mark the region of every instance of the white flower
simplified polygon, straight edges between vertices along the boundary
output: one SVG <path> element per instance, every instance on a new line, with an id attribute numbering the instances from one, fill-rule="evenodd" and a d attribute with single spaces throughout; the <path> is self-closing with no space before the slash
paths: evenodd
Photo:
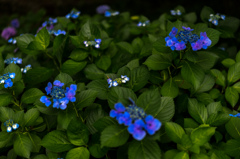
<path id="1" fill-rule="evenodd" d="M 12 127 L 8 126 L 7 128 L 7 132 L 11 132 L 12 131 Z"/>

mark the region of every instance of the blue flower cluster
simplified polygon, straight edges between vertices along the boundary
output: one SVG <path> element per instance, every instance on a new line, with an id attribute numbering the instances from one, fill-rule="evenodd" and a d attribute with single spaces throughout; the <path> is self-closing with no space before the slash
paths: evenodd
<path id="1" fill-rule="evenodd" d="M 57 23 L 57 18 L 51 18 L 50 16 L 49 20 L 42 23 L 42 27 L 49 26 L 47 25 L 52 25 L 56 23 Z"/>
<path id="2" fill-rule="evenodd" d="M 128 78 L 125 74 L 124 76 L 122 75 L 121 74 L 121 78 L 117 78 L 114 80 L 113 80 L 110 78 L 107 79 L 108 85 L 109 83 L 109 88 L 113 86 L 114 87 L 115 87 L 122 83 L 127 83 L 125 82 L 129 81 L 129 76 Z"/>
<path id="3" fill-rule="evenodd" d="M 65 16 L 65 17 L 69 19 L 69 18 L 73 18 L 74 19 L 78 18 L 81 12 L 79 11 L 71 11 L 70 13 Z"/>
<path id="4" fill-rule="evenodd" d="M 66 35 L 66 31 L 62 30 L 58 29 L 60 30 L 55 31 L 57 30 L 48 30 L 49 34 L 55 34 L 53 35 L 57 36 L 61 34 Z"/>
<path id="5" fill-rule="evenodd" d="M 240 113 L 235 114 L 237 115 L 229 114 L 229 116 L 236 117 L 240 118 Z"/>
<path id="6" fill-rule="evenodd" d="M 53 82 L 53 86 L 51 82 L 50 81 L 45 89 L 48 96 L 50 93 L 51 98 L 50 98 L 46 96 L 42 96 L 40 99 L 40 101 L 46 105 L 47 107 L 51 105 L 51 103 L 52 103 L 50 99 L 52 98 L 53 102 L 53 108 L 55 108 L 59 109 L 59 108 L 63 110 L 67 108 L 67 103 L 68 105 L 69 101 L 74 102 L 76 101 L 76 96 L 75 98 L 77 87 L 77 85 L 75 84 L 71 84 L 70 87 L 66 87 L 66 89 L 62 88 L 64 85 L 64 83 L 62 83 L 58 80 L 56 80 Z"/>
<path id="7" fill-rule="evenodd" d="M 95 39 L 95 41 L 85 41 L 83 42 L 85 46 L 86 47 L 90 46 L 94 46 L 96 48 L 100 48 L 101 40 L 102 39 Z"/>
<path id="8" fill-rule="evenodd" d="M 212 14 L 210 14 L 209 22 L 210 22 L 216 26 L 218 25 L 218 20 L 220 19 L 225 20 L 225 15 L 220 15 L 218 12 L 216 15 Z"/>
<path id="9" fill-rule="evenodd" d="M 119 15 L 119 12 L 117 11 L 105 11 L 104 15 L 105 13 L 105 17 L 109 17 Z"/>
<path id="10" fill-rule="evenodd" d="M 107 11 L 111 9 L 108 5 L 101 5 L 97 7 L 96 10 L 98 14 L 103 14 Z"/>
<path id="11" fill-rule="evenodd" d="M 176 50 L 178 51 L 186 49 L 186 44 L 189 42 L 191 45 L 193 51 L 196 51 L 202 49 L 207 49 L 209 45 L 210 46 L 212 42 L 211 41 L 207 36 L 206 32 L 202 32 L 200 33 L 200 37 L 196 34 L 192 34 L 193 29 L 189 28 L 191 27 L 186 27 L 183 26 L 181 27 L 185 30 L 178 32 L 178 28 L 173 27 L 171 32 L 170 32 L 168 37 L 165 38 L 166 43 L 166 47 L 167 46 L 171 48 L 171 50 Z"/>
<path id="12" fill-rule="evenodd" d="M 173 16 L 177 15 L 180 16 L 182 14 L 180 10 L 170 10 L 171 15 L 175 15 Z"/>
<path id="13" fill-rule="evenodd" d="M 4 126 L 8 127 L 7 128 L 7 132 L 12 132 L 12 129 L 15 130 L 19 128 L 19 124 L 18 123 L 14 123 L 12 119 L 8 120 L 4 123 Z"/>
<path id="14" fill-rule="evenodd" d="M 32 68 L 30 64 L 26 66 L 24 67 L 26 68 L 21 68 L 21 72 L 25 73 Z"/>
<path id="15" fill-rule="evenodd" d="M 9 88 L 13 86 L 13 83 L 11 79 L 14 79 L 15 77 L 15 73 L 9 73 L 5 74 L 1 76 L 0 77 L 0 84 L 4 84 L 4 87 L 6 88 L 10 87 Z"/>
<path id="16" fill-rule="evenodd" d="M 136 25 L 139 27 L 144 27 L 150 23 L 150 21 L 148 20 L 144 22 L 140 22 Z"/>
<path id="17" fill-rule="evenodd" d="M 115 118 L 116 118 L 119 124 L 123 124 L 126 126 L 128 126 L 128 132 L 137 140 L 141 140 L 145 137 L 147 133 L 150 135 L 152 135 L 158 130 L 159 130 L 162 124 L 161 123 L 158 119 L 156 119 L 151 115 L 147 115 L 142 108 L 137 107 L 132 99 L 130 99 L 132 103 L 132 104 L 127 107 L 123 107 L 125 106 L 121 103 L 116 103 L 114 107 L 115 107 L 115 110 L 111 110 L 110 113 L 110 117 Z"/>
<path id="18" fill-rule="evenodd" d="M 9 64 L 13 63 L 16 64 L 22 64 L 22 59 L 17 57 L 16 58 L 12 57 L 14 58 L 11 58 L 4 60 L 4 63 Z"/>
<path id="19" fill-rule="evenodd" d="M 17 43 L 16 39 L 12 38 L 11 37 L 8 41 L 8 43 L 16 44 Z"/>

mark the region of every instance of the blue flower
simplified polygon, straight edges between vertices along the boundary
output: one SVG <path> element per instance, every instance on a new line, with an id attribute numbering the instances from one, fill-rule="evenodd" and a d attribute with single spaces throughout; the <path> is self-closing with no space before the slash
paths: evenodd
<path id="1" fill-rule="evenodd" d="M 70 17 L 74 19 L 78 18 L 81 12 L 79 11 L 71 11 L 70 13 L 65 16 L 65 17 L 69 19 Z"/>
<path id="2" fill-rule="evenodd" d="M 21 68 L 21 72 L 25 73 L 29 70 L 31 69 L 31 65 L 27 65 L 27 66 L 24 67 L 26 68 Z"/>
<path id="3" fill-rule="evenodd" d="M 64 83 L 62 83 L 58 80 L 56 80 L 52 83 L 56 86 L 57 86 L 61 87 L 64 86 Z"/>
<path id="4" fill-rule="evenodd" d="M 16 39 L 12 38 L 11 37 L 8 41 L 8 43 L 16 44 L 17 43 Z"/>
<path id="5" fill-rule="evenodd" d="M 112 86 L 116 87 L 117 85 L 118 87 L 118 82 L 114 80 L 112 84 Z"/>
<path id="6" fill-rule="evenodd" d="M 14 86 L 13 85 L 13 81 L 12 83 L 11 79 L 8 79 L 6 80 L 5 81 L 4 87 L 6 88 Z"/>
<path id="7" fill-rule="evenodd" d="M 65 95 L 69 101 L 74 102 L 76 101 L 76 96 L 75 98 L 77 87 L 77 85 L 73 84 L 71 84 L 69 89 L 69 87 L 66 88 L 67 93 L 66 91 Z"/>
<path id="8" fill-rule="evenodd" d="M 179 30 L 175 27 L 174 26 L 169 34 L 169 36 L 173 37 L 177 35 L 178 31 Z"/>
<path id="9" fill-rule="evenodd" d="M 170 10 L 171 15 L 175 15 L 173 16 L 177 15 L 180 16 L 182 14 L 180 10 L 175 10 L 177 11 L 173 10 Z"/>
<path id="10" fill-rule="evenodd" d="M 19 124 L 17 123 L 16 123 L 12 125 L 12 127 L 15 131 L 18 127 L 19 129 Z"/>
<path id="11" fill-rule="evenodd" d="M 193 31 L 194 29 L 189 28 L 191 27 L 186 27 L 182 26 L 183 29 L 187 31 Z"/>
<path id="12" fill-rule="evenodd" d="M 229 116 L 236 117 L 240 118 L 240 113 L 235 114 L 237 115 L 229 114 Z"/>
<path id="13" fill-rule="evenodd" d="M 96 8 L 96 12 L 99 14 L 103 14 L 107 11 L 111 9 L 110 8 L 108 5 L 101 5 Z"/>
<path id="14" fill-rule="evenodd" d="M 176 14 L 175 10 L 170 10 L 171 15 L 176 15 Z"/>
<path id="15" fill-rule="evenodd" d="M 111 12 L 109 11 L 105 11 L 104 15 L 105 13 L 105 17 L 111 17 Z"/>
<path id="16" fill-rule="evenodd" d="M 219 20 L 215 19 L 211 22 L 215 25 L 218 25 L 218 21 Z"/>
<path id="17" fill-rule="evenodd" d="M 49 81 L 47 87 L 45 87 L 45 91 L 47 92 L 47 95 L 51 93 L 52 87 L 51 81 L 50 83 Z"/>
<path id="18" fill-rule="evenodd" d="M 115 118 L 116 116 L 117 120 L 125 110 L 125 108 L 122 103 L 116 103 L 114 106 L 116 110 L 111 110 L 110 113 L 110 117 Z"/>
<path id="19" fill-rule="evenodd" d="M 99 44 L 101 43 L 101 39 L 95 39 L 95 41 L 98 45 Z"/>
<path id="20" fill-rule="evenodd" d="M 200 50 L 202 48 L 202 44 L 200 40 L 196 41 L 198 42 L 192 43 L 191 44 L 192 50 L 195 51 Z"/>
<path id="21" fill-rule="evenodd" d="M 15 28 L 19 28 L 20 24 L 18 19 L 13 19 L 11 22 L 11 26 Z"/>
<path id="22" fill-rule="evenodd" d="M 109 87 L 108 88 L 112 87 L 112 79 L 110 78 L 108 78 L 107 81 L 109 85 Z"/>
<path id="23" fill-rule="evenodd" d="M 119 124 L 124 124 L 125 126 L 129 126 L 132 122 L 132 120 L 130 114 L 128 112 L 124 112 L 124 114 L 119 115 L 118 120 Z"/>
<path id="24" fill-rule="evenodd" d="M 160 129 L 161 125 L 161 123 L 157 118 L 156 120 L 153 116 L 149 115 L 148 116 L 147 115 L 145 119 L 146 125 L 146 127 L 145 128 L 150 135 L 153 135 L 156 131 Z"/>
<path id="25" fill-rule="evenodd" d="M 146 133 L 144 129 L 145 128 L 145 124 L 142 119 L 139 119 L 135 121 L 134 124 L 129 125 L 128 130 L 129 133 L 132 134 L 135 139 L 139 141 L 143 139 L 146 135 Z"/>
<path id="26" fill-rule="evenodd" d="M 175 44 L 176 50 L 181 51 L 179 50 L 184 50 L 186 47 L 185 43 L 182 41 L 180 42 L 179 42 Z"/>
<path id="27" fill-rule="evenodd" d="M 225 15 L 222 15 L 220 16 L 222 20 L 225 20 Z"/>
<path id="28" fill-rule="evenodd" d="M 17 57 L 15 58 L 14 57 L 4 60 L 4 63 L 9 64 L 13 63 L 16 64 L 22 64 L 22 59 Z"/>
<path id="29" fill-rule="evenodd" d="M 10 126 L 7 127 L 7 132 L 11 132 L 12 131 L 12 127 Z"/>
<path id="30" fill-rule="evenodd" d="M 59 99 L 53 99 L 54 104 L 53 102 L 53 108 L 55 108 L 59 109 L 59 108 L 63 110 L 65 110 L 67 107 L 68 102 L 69 104 L 69 100 L 66 98 L 63 98 Z"/>
<path id="31" fill-rule="evenodd" d="M 212 25 L 213 23 L 216 27 L 218 24 L 218 20 L 220 19 L 225 20 L 225 15 L 220 15 L 218 12 L 216 15 L 212 14 L 210 14 L 209 22 L 212 22 Z"/>
<path id="32" fill-rule="evenodd" d="M 56 36 L 60 35 L 61 34 L 66 35 L 66 31 L 62 30 L 58 29 L 60 30 L 54 31 L 53 30 L 53 34 Z"/>
<path id="33" fill-rule="evenodd" d="M 46 105 L 47 107 L 51 105 L 51 101 L 49 100 L 50 99 L 45 96 L 42 96 L 40 99 L 40 101 Z"/>
<path id="34" fill-rule="evenodd" d="M 123 83 L 127 83 L 125 82 L 129 81 L 129 76 L 128 78 L 125 74 L 124 76 L 122 75 L 121 74 L 122 82 Z"/>

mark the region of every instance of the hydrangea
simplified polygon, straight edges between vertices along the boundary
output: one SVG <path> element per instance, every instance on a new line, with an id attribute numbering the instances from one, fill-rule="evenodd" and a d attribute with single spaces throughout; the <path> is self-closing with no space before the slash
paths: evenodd
<path id="1" fill-rule="evenodd" d="M 170 32 L 168 37 L 165 38 L 166 43 L 166 47 L 167 46 L 171 48 L 171 50 L 176 50 L 178 51 L 186 49 L 187 42 L 188 43 L 190 43 L 193 51 L 196 51 L 202 49 L 206 49 L 210 46 L 212 42 L 211 41 L 207 36 L 206 32 L 201 32 L 200 34 L 200 38 L 197 34 L 193 34 L 192 31 L 194 30 L 189 27 L 184 27 L 184 26 L 181 28 L 185 29 L 178 32 L 178 29 L 174 27 L 173 27 L 171 32 Z"/>
<path id="2" fill-rule="evenodd" d="M 42 26 L 38 28 L 37 33 L 44 27 L 47 27 L 45 28 L 49 31 L 52 31 L 54 29 L 54 25 L 52 24 L 48 26 Z"/>
<path id="3" fill-rule="evenodd" d="M 8 27 L 4 29 L 3 30 L 1 34 L 2 38 L 5 38 L 3 39 L 7 40 L 11 37 L 16 35 L 17 33 L 16 29 L 13 27 Z"/>
<path id="4" fill-rule="evenodd" d="M 129 77 L 128 77 L 125 75 L 121 75 L 121 78 L 117 78 L 113 80 L 110 78 L 107 79 L 108 85 L 109 83 L 109 88 L 113 86 L 114 87 L 115 87 L 122 83 L 127 83 L 125 82 L 129 81 Z"/>
<path id="5" fill-rule="evenodd" d="M 8 41 L 8 43 L 16 44 L 17 43 L 16 39 L 12 38 L 11 37 Z"/>
<path id="6" fill-rule="evenodd" d="M 105 17 L 109 17 L 119 15 L 119 12 L 117 11 L 105 11 Z"/>
<path id="7" fill-rule="evenodd" d="M 5 74 L 1 76 L 0 77 L 0 84 L 4 84 L 4 87 L 7 88 L 14 86 L 13 85 L 12 79 L 16 78 L 15 77 L 15 73 L 9 73 Z"/>
<path id="8" fill-rule="evenodd" d="M 76 101 L 75 94 L 76 96 L 77 85 L 73 84 L 70 85 L 70 87 L 66 87 L 66 89 L 63 88 L 64 84 L 65 83 L 61 83 L 59 80 L 55 80 L 53 83 L 53 86 L 51 82 L 48 82 L 48 84 L 46 88 L 45 89 L 47 93 L 47 95 L 49 95 L 52 97 L 42 96 L 40 99 L 40 101 L 46 105 L 48 107 L 50 106 L 53 101 L 53 108 L 55 108 L 59 109 L 59 108 L 63 110 L 67 108 L 67 104 L 68 104 L 70 100 L 70 102 L 74 102 Z"/>
<path id="9" fill-rule="evenodd" d="M 223 19 L 221 20 L 225 20 L 225 15 L 220 15 L 218 12 L 216 15 L 212 14 L 208 15 L 210 16 L 209 21 L 210 22 L 216 26 L 218 25 L 218 20 Z"/>
<path id="10" fill-rule="evenodd" d="M 170 10 L 171 15 L 177 16 L 176 15 L 180 16 L 182 14 L 180 10 Z"/>
<path id="11" fill-rule="evenodd" d="M 103 14 L 107 11 L 111 9 L 108 5 L 101 5 L 96 8 L 96 12 L 99 14 Z"/>
<path id="12" fill-rule="evenodd" d="M 25 73 L 32 68 L 30 64 L 28 65 L 27 65 L 23 68 L 21 68 L 21 72 Z"/>
<path id="13" fill-rule="evenodd" d="M 98 49 L 99 47 L 100 49 L 101 39 L 95 39 L 95 41 L 85 41 L 83 42 L 85 46 L 85 47 L 92 46 L 93 46 Z"/>
<path id="14" fill-rule="evenodd" d="M 13 63 L 16 64 L 22 64 L 22 59 L 17 57 L 15 58 L 14 57 L 4 60 L 4 63 L 9 64 Z"/>
<path id="15" fill-rule="evenodd" d="M 69 18 L 73 18 L 74 19 L 78 18 L 81 13 L 80 11 L 71 11 L 70 13 L 65 16 L 65 17 L 69 19 Z"/>
<path id="16" fill-rule="evenodd" d="M 12 130 L 15 130 L 19 128 L 19 124 L 18 123 L 14 123 L 12 119 L 7 120 L 5 123 L 4 121 L 4 126 L 8 127 L 7 128 L 7 132 L 12 132 Z"/>
<path id="17" fill-rule="evenodd" d="M 140 22 L 136 25 L 139 27 L 146 27 L 144 26 L 149 25 L 150 21 L 148 20 L 144 22 Z"/>
<path id="18" fill-rule="evenodd" d="M 115 109 L 112 109 L 110 112 L 110 117 L 115 118 L 118 122 L 119 124 L 123 124 L 126 126 L 128 126 L 128 132 L 137 140 L 141 140 L 145 137 L 147 133 L 150 135 L 156 134 L 154 133 L 159 130 L 162 124 L 161 123 L 158 119 L 156 119 L 151 115 L 147 115 L 142 108 L 141 108 L 137 106 L 136 105 L 132 99 L 129 100 L 133 103 L 128 106 L 129 107 L 123 107 L 125 106 L 121 103 L 116 103 L 114 106 Z"/>
<path id="19" fill-rule="evenodd" d="M 19 28 L 20 24 L 18 19 L 13 19 L 11 22 L 11 26 L 15 28 Z"/>

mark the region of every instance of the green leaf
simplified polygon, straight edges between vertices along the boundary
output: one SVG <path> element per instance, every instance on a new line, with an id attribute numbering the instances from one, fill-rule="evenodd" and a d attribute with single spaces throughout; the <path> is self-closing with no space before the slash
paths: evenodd
<path id="1" fill-rule="evenodd" d="M 31 108 L 33 109 L 29 109 L 24 116 L 25 126 L 29 127 L 27 126 L 33 126 L 33 125 L 39 116 L 40 114 L 37 108 Z"/>
<path id="2" fill-rule="evenodd" d="M 84 44 L 83 43 L 84 39 L 82 37 L 78 36 L 69 36 L 73 45 L 77 48 L 84 48 Z"/>
<path id="3" fill-rule="evenodd" d="M 73 82 L 73 80 L 71 76 L 66 73 L 60 72 L 60 74 L 54 79 L 57 80 L 58 80 L 65 84 L 67 84 Z"/>
<path id="4" fill-rule="evenodd" d="M 197 145 L 202 146 L 209 141 L 212 135 L 214 135 L 215 131 L 216 128 L 214 127 L 201 127 L 194 129 L 191 133 L 190 137 L 192 141 L 192 143 Z"/>
<path id="5" fill-rule="evenodd" d="M 24 34 L 20 36 L 19 35 L 16 39 L 17 41 L 17 45 L 21 51 L 27 54 L 29 54 L 34 55 L 39 53 L 39 52 L 32 50 L 28 50 L 27 48 L 30 43 L 34 41 L 35 38 L 34 35 L 30 34 Z"/>
<path id="6" fill-rule="evenodd" d="M 6 107 L 0 107 L 0 121 L 3 123 L 8 120 L 11 119 L 13 119 L 14 115 L 14 111 L 10 108 Z"/>
<path id="7" fill-rule="evenodd" d="M 132 88 L 134 92 L 135 92 L 142 88 L 147 84 L 149 77 L 149 73 L 148 69 L 144 66 L 139 66 L 141 67 L 134 68 L 131 72 L 130 81 L 129 81 Z M 119 72 L 118 73 L 119 75 Z"/>
<path id="8" fill-rule="evenodd" d="M 130 54 L 133 54 L 133 49 L 132 45 L 126 42 L 120 42 L 116 44 L 121 50 Z"/>
<path id="9" fill-rule="evenodd" d="M 32 151 L 30 152 L 37 152 L 38 153 L 39 152 L 41 147 L 40 142 L 41 144 L 41 138 L 38 136 L 34 134 L 30 134 L 30 132 L 28 135 L 32 143 L 33 147 Z"/>
<path id="10" fill-rule="evenodd" d="M 134 141 L 130 143 L 128 150 L 128 158 L 131 159 L 160 159 L 161 157 L 161 151 L 156 141 L 148 140 L 149 139 L 145 139 L 141 141 Z"/>
<path id="11" fill-rule="evenodd" d="M 8 150 L 7 159 L 16 159 L 17 157 L 17 155 L 14 150 L 15 149 L 11 149 L 9 152 Z"/>
<path id="12" fill-rule="evenodd" d="M 239 95 L 237 91 L 238 90 L 236 90 L 232 87 L 227 87 L 226 91 L 225 92 L 225 97 L 228 102 L 229 102 L 232 107 L 234 107 L 237 103 L 239 99 Z"/>
<path id="13" fill-rule="evenodd" d="M 181 143 L 181 139 L 182 137 L 185 133 L 184 129 L 179 125 L 176 123 L 170 122 L 166 122 L 165 125 L 165 130 L 169 138 L 176 143 L 180 143 L 179 144 Z"/>
<path id="14" fill-rule="evenodd" d="M 228 68 L 235 64 L 236 63 L 235 60 L 231 59 L 232 58 L 229 58 L 225 59 L 221 62 L 224 66 Z"/>
<path id="15" fill-rule="evenodd" d="M 33 158 L 34 159 L 47 159 L 49 158 L 45 155 L 41 154 L 42 155 L 38 155 Z"/>
<path id="16" fill-rule="evenodd" d="M 202 124 L 206 123 L 208 117 L 208 113 L 206 107 L 203 105 L 205 104 L 199 103 L 198 102 L 196 99 L 193 99 L 189 98 L 188 103 L 188 111 L 191 116 L 199 123 L 203 123 Z"/>
<path id="17" fill-rule="evenodd" d="M 201 153 L 202 154 L 193 154 L 191 157 L 191 159 L 209 159 L 209 156 L 205 154 Z M 213 159 L 212 157 L 211 159 Z"/>
<path id="18" fill-rule="evenodd" d="M 163 38 L 159 38 L 159 40 L 158 40 L 154 42 L 153 41 L 152 47 L 157 51 L 161 53 L 169 53 L 173 51 L 168 47 L 166 45 L 165 39 Z"/>
<path id="19" fill-rule="evenodd" d="M 84 73 L 86 77 L 87 78 L 92 80 L 99 79 L 100 79 L 104 77 L 104 72 L 97 68 L 95 64 L 90 64 L 89 66 L 88 64 L 84 70 Z"/>
<path id="20" fill-rule="evenodd" d="M 116 125 L 112 125 L 107 127 L 102 131 L 100 139 L 101 141 L 101 146 L 113 147 L 117 147 L 122 145 L 126 143 L 129 137 L 129 134 L 126 127 L 124 126 Z"/>
<path id="21" fill-rule="evenodd" d="M 177 97 L 179 92 L 179 88 L 177 86 L 174 82 L 172 78 L 171 78 L 165 83 L 164 83 L 161 89 L 161 94 L 164 96 L 172 97 L 173 98 Z"/>
<path id="22" fill-rule="evenodd" d="M 14 141 L 14 145 L 13 146 L 14 150 L 17 155 L 22 157 L 29 158 L 30 156 L 30 152 L 32 151 L 33 147 L 33 145 L 29 137 L 26 135 L 18 133 Z"/>
<path id="23" fill-rule="evenodd" d="M 145 62 L 143 64 L 147 65 L 150 68 L 148 69 L 157 70 L 163 70 L 167 68 L 172 65 L 171 60 L 164 55 L 154 54 L 150 56 L 149 56 Z"/>
<path id="24" fill-rule="evenodd" d="M 117 125 L 118 124 L 115 119 L 112 118 L 108 116 L 104 116 L 106 117 L 101 118 L 94 123 L 93 125 L 97 130 L 101 132 L 102 131 L 108 126 L 111 125 Z"/>
<path id="25" fill-rule="evenodd" d="M 159 112 L 161 107 L 160 108 L 161 104 L 161 97 L 159 92 L 158 89 L 154 89 L 156 90 L 151 90 L 143 92 L 139 97 L 136 102 L 136 105 L 144 109 L 144 111 L 148 114 L 154 115 Z"/>
<path id="26" fill-rule="evenodd" d="M 69 57 L 70 58 L 76 61 L 81 61 L 87 58 L 89 54 L 89 52 L 87 52 L 87 51 L 83 49 L 77 49 L 79 48 L 75 49 L 71 52 L 71 53 Z"/>
<path id="27" fill-rule="evenodd" d="M 229 68 L 227 77 L 229 85 L 235 82 L 240 79 L 240 62 L 238 62 L 236 63 Z"/>
<path id="28" fill-rule="evenodd" d="M 96 62 L 96 66 L 101 69 L 106 71 L 110 66 L 111 64 L 111 58 L 109 56 L 105 55 L 101 55 L 100 57 Z"/>
<path id="29" fill-rule="evenodd" d="M 0 148 L 2 148 L 9 144 L 9 141 L 10 143 L 14 135 L 13 134 L 9 134 L 9 133 L 5 131 L 1 131 L 0 134 Z"/>
<path id="30" fill-rule="evenodd" d="M 232 87 L 233 88 L 239 93 L 240 93 L 240 82 L 235 83 Z"/>
<path id="31" fill-rule="evenodd" d="M 130 70 L 131 71 L 135 68 L 139 67 L 139 59 L 135 59 L 131 61 L 126 65 Z"/>
<path id="32" fill-rule="evenodd" d="M 98 79 L 99 80 L 94 80 L 89 83 L 88 82 L 87 88 L 89 88 L 90 89 L 98 92 L 97 96 L 99 99 L 106 100 L 107 98 L 109 89 L 108 88 L 107 82 L 106 80 Z"/>
<path id="33" fill-rule="evenodd" d="M 92 24 L 88 21 L 81 27 L 80 34 L 89 39 L 93 36 L 95 36 L 95 38 L 99 38 L 100 36 L 100 31 L 97 26 L 96 26 Z"/>
<path id="34" fill-rule="evenodd" d="M 83 147 L 80 147 L 72 149 L 67 153 L 66 158 L 67 159 L 88 159 L 90 158 L 90 154 L 87 148 Z"/>
<path id="35" fill-rule="evenodd" d="M 224 124 L 229 121 L 230 117 L 228 114 L 221 112 L 217 112 L 212 114 L 208 117 L 207 124 L 210 124 L 212 126 L 219 126 Z"/>
<path id="36" fill-rule="evenodd" d="M 75 109 L 66 109 L 66 111 L 63 111 L 59 112 L 58 116 L 57 117 L 57 124 L 58 122 L 57 128 L 60 129 L 67 129 L 69 124 L 71 121 L 72 120 L 77 118 L 76 113 L 74 110 Z"/>
<path id="37" fill-rule="evenodd" d="M 89 149 L 91 156 L 95 157 L 96 158 L 101 158 L 105 156 L 108 150 L 108 148 L 104 147 L 102 149 L 100 144 L 94 144 L 90 146 Z"/>
<path id="38" fill-rule="evenodd" d="M 235 139 L 239 139 L 240 137 L 240 124 L 239 126 L 240 119 L 238 118 L 231 117 L 229 121 L 225 126 L 226 129 L 229 135 Z"/>
<path id="39" fill-rule="evenodd" d="M 216 69 L 212 69 L 211 71 L 212 75 L 216 78 L 216 84 L 220 85 L 224 87 L 225 87 L 226 79 L 224 75 L 223 75 L 221 71 L 220 73 L 220 71 Z"/>
<path id="40" fill-rule="evenodd" d="M 9 94 L 0 94 L 0 107 L 4 106 L 8 106 L 11 102 L 13 100 L 13 96 Z"/>
<path id="41" fill-rule="evenodd" d="M 220 102 L 212 102 L 214 103 L 210 103 L 207 107 L 208 115 L 210 115 L 219 112 L 217 111 L 222 111 L 222 106 Z"/>
<path id="42" fill-rule="evenodd" d="M 50 132 L 42 139 L 41 145 L 46 148 L 50 150 L 50 151 L 57 152 L 61 152 L 68 151 L 75 147 L 75 146 L 70 143 L 67 137 L 65 132 L 59 130 L 55 130 Z"/>
<path id="43" fill-rule="evenodd" d="M 41 50 L 46 50 L 46 49 L 48 46 L 50 42 L 50 36 L 47 29 L 45 28 L 47 27 L 45 27 L 41 29 L 38 33 L 35 39 L 36 42 L 41 46 Z"/>
<path id="44" fill-rule="evenodd" d="M 174 103 L 173 98 L 169 97 L 161 97 L 161 104 L 159 108 L 158 112 L 155 112 L 154 117 L 158 119 L 162 122 L 166 122 L 171 120 L 174 115 L 175 111 L 175 107 Z"/>
<path id="45" fill-rule="evenodd" d="M 69 123 L 67 130 L 67 134 L 69 141 L 73 144 L 77 146 L 87 145 L 89 138 L 89 133 L 88 129 L 85 124 L 83 124 L 80 120 L 74 119 Z"/>
<path id="46" fill-rule="evenodd" d="M 209 75 L 205 75 L 203 82 L 201 84 L 197 90 L 195 90 L 196 92 L 194 93 L 201 93 L 206 92 L 212 89 L 215 83 L 215 81 L 213 77 L 214 76 Z"/>
<path id="47" fill-rule="evenodd" d="M 22 78 L 22 73 L 20 67 L 13 63 L 11 64 L 9 64 L 4 70 L 4 74 L 9 72 L 10 73 L 15 73 L 15 78 L 11 80 L 15 82 L 18 81 L 20 81 Z"/>
<path id="48" fill-rule="evenodd" d="M 64 35 L 59 35 L 56 37 L 55 38 L 53 42 L 53 55 L 55 55 L 59 62 L 60 64 L 62 61 L 62 56 L 64 52 L 64 48 L 66 44 L 66 40 L 67 41 Z"/>
<path id="49" fill-rule="evenodd" d="M 195 12 L 192 12 L 187 14 L 183 17 L 184 19 L 184 21 L 192 23 L 195 23 L 197 20 L 197 16 Z"/>
<path id="50" fill-rule="evenodd" d="M 210 28 L 207 29 L 202 32 L 206 31 L 204 32 L 206 32 L 208 37 L 212 42 L 210 46 L 208 47 L 211 47 L 215 45 L 216 44 L 218 44 L 216 43 L 220 40 L 219 39 L 221 32 L 220 32 L 217 30 Z"/>
<path id="51" fill-rule="evenodd" d="M 181 70 L 181 74 L 183 78 L 184 79 L 192 84 L 194 89 L 197 90 L 197 88 L 199 88 L 204 79 L 205 75 L 204 74 L 203 68 L 202 70 L 200 66 L 199 68 L 199 65 L 189 62 L 186 61 L 183 66 Z"/>
<path id="52" fill-rule="evenodd" d="M 64 73 L 68 73 L 69 75 L 73 75 L 77 73 L 83 69 L 86 65 L 87 63 L 86 61 L 80 62 L 76 62 L 72 60 L 68 60 L 64 62 L 61 68 L 61 71 Z"/>
<path id="53" fill-rule="evenodd" d="M 186 152 L 182 151 L 182 152 L 177 153 L 174 157 L 173 159 L 189 159 L 189 154 Z"/>
<path id="54" fill-rule="evenodd" d="M 202 10 L 201 11 L 200 16 L 202 20 L 202 21 L 207 22 L 208 22 L 209 17 L 210 19 L 210 14 L 214 14 L 214 12 L 210 7 L 204 6 Z"/>
<path id="55" fill-rule="evenodd" d="M 28 90 L 24 92 L 24 93 L 21 98 L 21 102 L 28 104 L 29 104 L 33 103 L 43 95 L 45 94 L 43 92 L 37 88 L 32 88 Z"/>
<path id="56" fill-rule="evenodd" d="M 94 90 L 88 89 L 90 90 L 85 90 L 80 92 L 80 93 L 76 95 L 77 100 L 76 102 L 76 104 L 77 102 L 76 107 L 78 107 L 78 109 L 83 109 L 83 108 L 88 106 L 92 104 L 95 100 L 97 96 L 98 92 Z"/>
<path id="57" fill-rule="evenodd" d="M 52 75 L 54 71 L 53 69 L 49 69 L 44 67 L 36 67 L 38 68 L 33 68 L 28 71 L 24 77 L 24 80 L 26 83 L 34 85 L 35 84 L 41 83 L 49 79 Z"/>
<path id="58" fill-rule="evenodd" d="M 225 152 L 230 156 L 233 157 L 238 157 L 240 156 L 239 152 L 240 148 L 240 141 L 238 140 L 230 139 L 232 140 L 228 140 L 224 148 Z"/>
<path id="59" fill-rule="evenodd" d="M 191 118 L 184 118 L 184 128 L 196 128 L 200 125 L 196 122 L 194 122 L 196 121 Z"/>
<path id="60" fill-rule="evenodd" d="M 212 68 L 215 64 L 219 58 L 217 55 L 211 52 L 207 51 L 198 51 L 197 53 L 198 57 L 196 61 L 197 64 L 199 65 L 206 71 Z"/>
<path id="61" fill-rule="evenodd" d="M 119 87 L 112 87 L 110 88 L 110 92 L 108 94 L 108 103 L 110 107 L 111 108 L 113 109 L 114 108 L 114 104 L 118 102 L 120 102 L 124 104 L 125 105 L 126 105 L 129 103 L 128 99 L 129 97 L 134 100 L 135 102 L 137 98 L 135 94 L 132 90 L 128 88 L 121 87 L 117 86 Z"/>

